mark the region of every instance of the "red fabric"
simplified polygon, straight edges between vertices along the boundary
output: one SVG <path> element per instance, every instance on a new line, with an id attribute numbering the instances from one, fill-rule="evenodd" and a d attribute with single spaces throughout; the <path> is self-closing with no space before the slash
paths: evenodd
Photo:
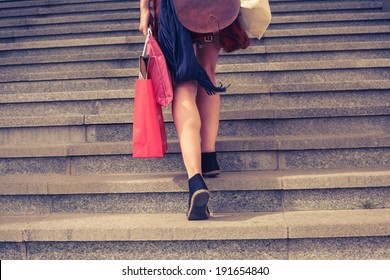
<path id="1" fill-rule="evenodd" d="M 170 76 L 165 58 L 156 40 L 150 35 L 148 35 L 146 43 L 146 54 L 149 54 L 149 60 L 148 75 L 152 81 L 154 88 L 156 96 L 156 102 L 162 106 L 166 107 L 172 102 L 173 96 L 173 89 L 171 80 Z"/>
<path id="2" fill-rule="evenodd" d="M 244 49 L 248 47 L 250 43 L 250 40 L 248 36 L 245 31 L 240 24 L 237 18 L 232 24 L 225 28 L 220 31 L 220 43 L 221 47 L 224 51 L 229 53 L 240 49 Z M 157 37 L 158 23 L 158 5 L 160 0 L 153 0 L 154 11 L 155 15 L 154 26 L 154 33 Z M 202 41 L 204 34 L 192 33 L 192 37 L 194 41 Z"/>

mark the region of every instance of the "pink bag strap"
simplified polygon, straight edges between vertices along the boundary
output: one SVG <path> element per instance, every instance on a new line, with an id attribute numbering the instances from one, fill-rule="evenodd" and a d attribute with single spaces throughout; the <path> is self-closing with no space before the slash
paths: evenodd
<path id="1" fill-rule="evenodd" d="M 142 54 L 142 56 L 145 56 L 147 45 L 147 44 L 149 40 L 149 36 L 152 36 L 152 32 L 150 28 L 148 28 L 148 33 L 146 37 L 144 46 Z"/>

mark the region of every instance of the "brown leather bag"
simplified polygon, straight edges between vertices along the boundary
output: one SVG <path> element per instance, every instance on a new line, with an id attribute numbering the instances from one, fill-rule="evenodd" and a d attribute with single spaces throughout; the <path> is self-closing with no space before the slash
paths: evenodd
<path id="1" fill-rule="evenodd" d="M 215 33 L 231 24 L 237 17 L 240 10 L 240 0 L 173 0 L 174 6 L 179 20 L 184 27 L 191 31 L 198 33 Z"/>

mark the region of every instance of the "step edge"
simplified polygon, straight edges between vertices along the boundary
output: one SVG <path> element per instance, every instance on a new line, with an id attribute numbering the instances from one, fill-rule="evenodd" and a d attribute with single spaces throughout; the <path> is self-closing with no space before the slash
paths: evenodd
<path id="1" fill-rule="evenodd" d="M 95 241 L 117 241 L 210 240 L 284 239 L 309 238 L 334 238 L 343 237 L 390 236 L 390 230 L 390 213 L 390 209 L 376 209 L 374 210 L 343 210 L 254 213 L 228 213 L 220 214 L 216 212 L 210 220 L 193 222 L 188 222 L 184 213 L 167 214 L 53 214 L 48 216 L 0 217 L 2 221 L 0 228 L 0 242 L 9 242 L 62 241 L 66 242 Z"/>
<path id="2" fill-rule="evenodd" d="M 183 173 L 154 173 L 149 175 L 141 174 L 92 175 L 44 175 L 0 176 L 0 195 L 6 196 L 19 195 L 25 196 L 34 195 L 92 195 L 142 193 L 187 193 L 187 175 Z M 390 171 L 386 168 L 356 169 L 342 170 L 292 170 L 258 171 L 225 172 L 217 179 L 205 179 L 211 192 L 238 191 L 282 191 L 338 189 L 386 188 L 390 186 Z"/>

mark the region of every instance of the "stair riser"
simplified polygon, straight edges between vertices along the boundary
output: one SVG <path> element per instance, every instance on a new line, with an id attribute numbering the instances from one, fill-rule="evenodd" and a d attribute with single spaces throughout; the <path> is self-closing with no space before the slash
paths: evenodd
<path id="1" fill-rule="evenodd" d="M 388 24 L 388 19 L 372 19 L 368 21 L 366 20 L 352 20 L 348 21 L 344 20 L 336 22 L 330 20 L 327 22 L 307 22 L 285 23 L 276 23 L 270 24 L 268 30 L 277 30 L 288 29 L 313 28 L 329 28 L 327 27 L 335 28 L 346 27 L 363 26 L 361 27 L 367 26 L 384 25 Z M 329 18 L 332 19 L 332 17 Z"/>
<path id="2" fill-rule="evenodd" d="M 74 13 L 91 11 L 124 10 L 138 11 L 139 10 L 137 2 L 127 1 L 115 1 L 117 2 L 99 3 L 85 3 L 53 6 L 49 5 L 48 6 L 24 7 L 9 9 L 0 9 L 0 16 L 6 17 L 13 16 L 39 15 L 60 14 Z M 276 14 L 280 13 L 287 14 L 294 12 L 320 11 L 349 10 L 354 10 L 358 11 L 364 8 L 364 11 L 371 10 L 376 10 L 382 7 L 381 3 L 377 2 L 367 3 L 369 2 L 361 3 L 358 2 L 354 3 L 330 3 L 322 4 L 312 3 L 296 5 L 298 4 L 291 5 L 291 3 L 287 4 L 281 3 L 282 4 L 271 3 L 271 11 Z"/>
<path id="3" fill-rule="evenodd" d="M 284 13 L 288 12 L 309 11 L 329 11 L 336 10 L 340 11 L 345 10 L 354 10 L 365 9 L 363 10 L 371 9 L 382 8 L 382 4 L 377 1 L 356 1 L 347 3 L 343 2 L 324 2 L 320 3 L 316 2 L 311 2 L 303 3 L 298 1 L 294 3 L 295 2 L 283 3 L 284 2 L 276 3 L 270 2 L 271 11 L 276 14 L 281 12 Z"/>
<path id="4" fill-rule="evenodd" d="M 44 47 L 35 49 L 31 49 L 26 46 L 27 49 L 3 51 L 0 52 L 1 56 L 8 59 L 12 59 L 12 57 L 31 57 L 48 56 L 46 57 L 55 56 L 60 57 L 75 56 L 79 56 L 83 53 L 87 58 L 90 53 L 92 55 L 98 53 L 123 53 L 125 54 L 134 51 L 141 53 L 143 47 L 143 43 L 135 44 L 126 44 L 122 43 L 124 44 L 106 45 L 88 46 L 72 47 L 68 47 L 48 48 Z"/>
<path id="5" fill-rule="evenodd" d="M 89 14 L 87 13 L 80 13 L 68 15 L 61 16 L 55 15 L 50 15 L 43 17 L 29 16 L 17 17 L 13 17 L 4 19 L 0 19 L 0 28 L 10 28 L 21 27 L 26 28 L 27 26 L 36 28 L 43 27 L 48 25 L 77 24 L 81 23 L 104 22 L 126 21 L 128 23 L 139 23 L 139 12 L 119 11 L 118 12 L 112 11 L 104 12 L 99 13 L 95 12 Z"/>
<path id="6" fill-rule="evenodd" d="M 10 26 L 0 27 L 0 38 L 14 37 L 19 37 L 35 35 L 47 35 L 64 34 L 84 32 L 94 32 L 108 30 L 125 30 L 134 31 L 138 29 L 136 28 L 137 22 L 131 22 L 129 17 L 123 17 L 125 18 L 114 20 L 105 20 L 96 18 L 96 21 L 86 22 L 81 21 L 79 22 L 53 22 L 48 24 L 40 25 L 31 24 L 27 24 L 27 26 Z"/>
<path id="7" fill-rule="evenodd" d="M 376 90 L 355 91 L 315 92 L 311 91 L 307 93 L 284 93 L 270 94 L 266 93 L 254 94 L 234 94 L 235 89 L 228 89 L 228 92 L 221 95 L 221 111 L 234 111 L 257 110 L 257 112 L 247 113 L 245 118 L 249 119 L 254 117 L 253 113 L 256 113 L 256 118 L 296 118 L 338 116 L 381 115 L 385 115 L 389 113 L 388 108 L 385 104 L 390 104 L 390 91 L 386 90 L 374 91 Z M 90 100 L 81 100 L 67 101 L 48 101 L 65 95 L 60 92 L 55 95 L 50 95 L 35 93 L 36 97 L 47 102 L 36 102 L 24 103 L 19 101 L 26 101 L 32 95 L 2 95 L 7 98 L 0 105 L 0 117 L 35 117 L 40 116 L 87 115 L 100 114 L 104 115 L 115 114 L 128 114 L 132 112 L 133 104 L 132 92 L 121 93 L 121 99 L 106 99 L 114 97 L 110 91 L 100 95 L 100 98 L 92 96 L 88 98 Z M 170 114 L 170 109 L 166 109 L 164 115 Z M 237 118 L 237 114 L 227 114 L 231 117 Z M 79 98 L 86 97 L 82 91 Z M 226 113 L 223 113 L 222 118 L 226 118 Z M 245 92 L 245 88 L 240 90 Z"/>
<path id="8" fill-rule="evenodd" d="M 135 23 L 122 22 L 117 23 L 84 23 L 67 25 L 31 28 L 27 30 L 23 28 L 17 27 L 10 29 L 4 28 L 0 29 L 0 39 L 5 40 L 15 38 L 22 38 L 36 36 L 42 39 L 49 37 L 54 37 L 60 39 L 63 35 L 64 37 L 62 38 L 75 36 L 74 39 L 84 34 L 96 34 L 103 33 L 102 36 L 106 33 L 119 33 L 128 34 L 128 36 L 137 35 L 141 35 L 140 31 L 134 27 L 136 27 Z"/>
<path id="9" fill-rule="evenodd" d="M 234 64 L 247 63 L 264 63 L 296 61 L 300 61 L 304 62 L 309 61 L 319 61 L 342 60 L 369 59 L 390 58 L 390 50 L 366 50 L 362 51 L 351 51 L 323 52 L 294 53 L 272 54 L 248 54 L 224 55 L 220 56 L 219 60 L 219 64 L 226 64 L 230 63 Z"/>
<path id="10" fill-rule="evenodd" d="M 358 131 L 363 134 L 368 133 L 390 133 L 390 121 L 387 115 L 382 117 L 337 118 L 325 119 L 303 119 L 281 120 L 224 120 L 220 121 L 219 132 L 219 137 L 235 137 L 239 138 L 252 137 L 293 136 L 315 136 L 319 137 L 329 135 L 343 135 L 354 134 Z M 92 126 L 89 131 L 89 135 L 94 135 L 95 139 L 87 138 L 92 142 L 131 141 L 132 127 L 126 124 L 123 125 L 100 125 Z M 170 122 L 166 124 L 167 137 L 173 139 L 177 138 L 173 124 Z"/>
<path id="11" fill-rule="evenodd" d="M 390 79 L 390 72 L 388 68 L 378 68 L 376 69 L 355 69 L 351 70 L 347 69 L 323 70 L 311 70 L 289 71 L 266 72 L 230 73 L 217 73 L 216 80 L 220 81 L 224 84 L 249 84 L 253 85 L 276 84 L 305 83 L 322 83 L 326 81 L 335 81 L 339 82 L 343 81 L 362 80 L 383 80 Z M 237 71 L 241 71 L 238 68 Z"/>
<path id="12" fill-rule="evenodd" d="M 89 40 L 84 46 L 81 40 L 79 47 L 64 42 L 61 44 L 55 44 L 55 46 L 48 47 L 48 42 L 42 44 L 37 46 L 33 46 L 30 44 L 23 44 L 23 48 L 19 45 L 12 47 L 3 46 L 1 52 L 2 57 L 40 56 L 61 56 L 76 55 L 94 53 L 125 53 L 131 51 L 141 52 L 143 47 L 143 39 L 142 38 L 126 43 L 124 38 L 116 38 L 112 39 L 113 45 L 106 45 L 107 39 L 104 44 L 98 41 L 92 44 Z M 350 49 L 350 42 L 361 42 L 367 45 L 372 45 L 372 41 L 383 41 L 383 45 L 390 39 L 390 35 L 373 34 L 375 35 L 343 36 L 329 36 L 331 40 L 329 40 L 327 36 L 317 38 L 326 38 L 326 40 L 322 42 L 318 42 L 319 44 L 333 42 L 343 43 L 345 49 Z M 265 38 L 260 41 L 253 39 L 251 41 L 251 46 L 260 48 L 258 52 L 263 53 L 264 44 L 265 40 L 270 47 L 267 50 L 267 56 L 272 57 L 289 57 L 291 52 L 290 50 L 280 55 L 276 55 L 272 53 L 275 38 Z M 291 46 L 295 46 L 299 53 L 294 53 L 292 57 L 304 55 L 300 52 L 305 49 L 299 47 L 300 43 L 308 45 L 312 45 L 316 43 L 309 40 L 313 37 L 296 37 L 288 48 L 291 49 Z M 221 59 L 226 59 L 226 57 L 235 57 L 241 53 L 245 53 L 251 49 L 250 47 L 247 51 L 242 51 L 225 56 L 223 52 L 221 52 Z M 276 48 L 279 50 L 286 42 L 282 42 L 280 45 L 276 44 Z M 372 46 L 368 50 L 374 50 Z M 262 53 L 261 57 L 265 57 Z"/>
<path id="13" fill-rule="evenodd" d="M 284 191 L 280 190 L 270 191 L 213 191 L 213 180 L 207 180 L 208 187 L 211 191 L 210 210 L 217 213 L 256 212 L 303 211 L 354 209 L 377 209 L 390 207 L 390 202 L 382 198 L 390 196 L 390 188 L 327 189 Z M 188 203 L 188 193 L 156 193 L 110 194 L 92 194 L 56 195 L 6 195 L 0 196 L 0 215 L 24 215 L 60 213 L 145 213 L 186 212 Z M 187 189 L 187 184 L 183 180 L 182 185 L 183 189 Z"/>
<path id="14" fill-rule="evenodd" d="M 351 237 L 346 238 L 285 239 L 259 240 L 217 240 L 183 241 L 147 241 L 79 242 L 30 242 L 22 243 L 6 242 L 0 243 L 0 259 L 34 259 L 41 260 L 62 259 L 67 260 L 72 259 L 101 260 L 105 259 L 110 260 L 116 259 L 121 260 L 142 259 L 151 260 L 155 259 L 168 260 L 200 259 L 205 260 L 209 259 L 246 260 L 273 260 L 277 259 L 282 260 L 292 259 L 301 260 L 321 260 L 337 260 L 390 259 L 390 237 Z"/>
<path id="15" fill-rule="evenodd" d="M 65 74 L 60 72 L 56 73 L 25 76 L 4 75 L 0 81 L 0 91 L 3 93 L 51 92 L 107 89 L 113 90 L 134 88 L 134 83 L 137 77 L 123 77 L 121 78 L 109 77 L 111 75 L 125 75 L 125 68 L 119 74 L 116 70 L 112 74 L 109 70 L 97 73 L 85 71 L 81 73 L 86 78 L 74 79 L 75 73 L 69 72 Z M 241 69 L 236 69 L 237 73 L 217 73 L 216 77 L 216 81 L 226 85 L 231 84 L 246 84 L 264 86 L 264 84 L 280 84 L 303 83 L 320 83 L 332 81 L 339 82 L 358 80 L 362 81 L 367 80 L 386 80 L 390 79 L 390 73 L 389 68 L 365 68 L 361 69 L 315 70 L 279 71 L 264 71 L 264 69 L 257 69 L 261 72 L 253 72 L 239 73 Z M 129 75 L 135 70 L 128 69 Z M 41 80 L 49 81 L 55 79 L 49 83 Z M 100 74 L 103 77 L 95 77 Z M 17 83 L 12 81 L 18 81 Z"/>
<path id="16" fill-rule="evenodd" d="M 118 100 L 114 99 L 115 100 L 98 100 L 76 101 L 53 102 L 33 103 L 28 103 L 0 104 L 0 118 L 12 117 L 57 116 L 84 115 L 107 114 L 130 114 L 133 110 L 133 99 L 122 99 Z"/>
<path id="17" fill-rule="evenodd" d="M 334 135 L 340 136 L 359 133 L 364 134 L 390 134 L 390 125 L 388 116 L 378 116 L 376 117 L 358 117 L 301 119 L 259 120 L 221 120 L 219 128 L 219 137 L 234 137 L 238 140 L 242 138 L 253 137 L 276 137 L 295 136 L 318 137 Z M 130 123 L 97 125 L 44 127 L 36 128 L 32 127 L 18 128 L 4 128 L 0 129 L 0 144 L 4 145 L 56 143 L 61 144 L 92 142 L 107 142 L 132 141 L 132 124 Z M 174 126 L 172 122 L 166 122 L 167 139 L 176 139 L 177 137 Z"/>
<path id="18" fill-rule="evenodd" d="M 260 151 L 236 152 L 226 152 L 220 153 L 219 158 L 221 169 L 227 171 L 273 170 L 306 169 L 333 169 L 390 167 L 390 148 L 366 148 L 364 149 L 346 149 L 312 150 L 273 151 L 265 152 Z M 180 154 L 168 154 L 162 159 L 135 159 L 128 155 L 119 155 L 72 157 L 12 158 L 4 158 L 0 159 L 0 175 L 37 174 L 59 174 L 63 175 L 70 174 L 76 175 L 81 174 L 105 174 L 165 172 L 185 172 Z M 129 154 L 132 148 L 129 145 Z"/>
<path id="19" fill-rule="evenodd" d="M 49 41 L 60 40 L 86 39 L 87 38 L 100 38 L 119 37 L 123 37 L 136 35 L 130 31 L 108 31 L 106 32 L 84 33 L 64 35 L 34 36 L 34 35 L 22 37 L 9 37 L 0 39 L 0 43 L 5 43 L 26 42 Z M 140 35 L 139 31 L 137 35 L 139 35 Z"/>
<path id="20" fill-rule="evenodd" d="M 81 126 L 66 126 L 62 127 L 47 127 L 35 128 L 37 127 L 30 128 L 0 129 L 0 145 L 12 145 L 39 144 L 62 144 L 77 143 L 81 143 L 85 142 L 86 136 L 85 127 Z"/>
<path id="21" fill-rule="evenodd" d="M 58 15 L 80 13 L 80 12 L 113 11 L 125 10 L 134 12 L 139 11 L 139 4 L 134 2 L 128 1 L 118 1 L 114 2 L 99 3 L 79 4 L 75 4 L 52 6 L 30 7 L 11 9 L 0 9 L 0 16 L 3 17 L 26 16 L 32 16 L 52 15 L 56 14 Z"/>
<path id="22" fill-rule="evenodd" d="M 103 78 L 101 79 L 88 79 L 61 81 L 52 81 L 49 83 L 44 81 L 30 82 L 6 83 L 0 83 L 0 92 L 5 93 L 31 93 L 54 92 L 79 91 L 108 90 L 125 89 L 134 88 L 134 84 L 135 78 Z"/>
<path id="23" fill-rule="evenodd" d="M 277 45 L 302 43 L 307 44 L 351 41 L 368 41 L 370 37 L 372 42 L 383 39 L 388 39 L 389 35 L 388 29 L 384 26 L 372 26 L 360 27 L 352 26 L 346 30 L 338 30 L 334 28 L 321 29 L 317 32 L 311 28 L 307 28 L 303 33 L 298 31 L 302 28 L 298 28 L 287 30 L 270 30 L 266 32 L 262 40 L 252 39 L 251 45 L 262 45 L 265 43 L 268 45 L 278 44 Z M 94 31 L 92 30 L 81 30 L 75 29 L 74 34 L 65 31 L 60 34 L 45 35 L 45 31 L 39 36 L 28 33 L 24 34 L 9 34 L 2 38 L 0 38 L 0 43 L 28 42 L 32 42 L 48 40 L 66 40 L 92 38 L 102 38 L 126 36 L 132 37 L 132 35 L 143 36 L 136 27 L 132 28 L 115 27 L 111 30 L 104 30 L 98 29 Z M 130 25 L 135 25 L 134 23 Z"/>
<path id="24" fill-rule="evenodd" d="M 1 67 L 3 73 L 33 73 L 69 71 L 105 69 L 113 69 L 134 68 L 138 68 L 138 56 L 141 52 L 134 51 L 122 52 L 118 55 L 103 54 L 105 53 L 98 54 L 90 53 L 82 56 L 78 55 L 73 56 L 69 53 L 61 55 L 56 55 L 51 58 L 46 56 L 43 61 L 33 57 L 22 62 L 19 57 L 25 57 L 23 52 L 19 52 L 17 58 L 9 57 L 3 61 Z M 228 64 L 257 63 L 263 63 L 301 61 L 305 62 L 310 61 L 349 60 L 362 59 L 383 59 L 390 58 L 390 49 L 388 50 L 344 51 L 338 52 L 321 52 L 285 54 L 267 54 L 267 57 L 263 54 L 249 54 L 225 55 L 221 55 L 219 59 L 219 65 Z"/>
<path id="25" fill-rule="evenodd" d="M 273 13 L 273 19 L 267 30 L 299 28 L 326 27 L 353 26 L 360 25 L 375 24 L 379 25 L 384 24 L 389 19 L 389 15 L 377 10 L 366 10 L 353 10 L 340 14 L 336 12 L 308 12 L 292 13 L 290 17 L 287 13 Z M 48 15 L 40 18 L 33 15 L 18 17 L 4 18 L 0 19 L 0 31 L 13 30 L 21 30 L 45 28 L 48 25 L 58 28 L 68 26 L 71 28 L 76 25 L 84 25 L 89 23 L 96 24 L 102 24 L 130 23 L 138 24 L 140 17 L 139 11 L 135 10 L 133 11 L 95 11 L 92 13 L 76 13 L 62 16 L 56 15 Z"/>
<path id="26" fill-rule="evenodd" d="M 4 39 L 11 38 L 20 38 L 36 36 L 60 36 L 69 36 L 69 34 L 82 34 L 106 32 L 128 32 L 127 35 L 140 35 L 138 28 L 138 22 L 128 19 L 113 21 L 95 22 L 85 23 L 51 24 L 48 26 L 39 26 L 18 27 L 0 28 L 0 38 Z M 386 20 L 371 20 L 368 25 L 366 21 L 348 21 L 323 23 L 325 22 L 317 23 L 302 23 L 280 24 L 271 24 L 268 31 L 276 30 L 310 28 L 329 28 L 352 27 L 360 26 L 365 27 L 369 26 L 384 25 L 388 24 Z"/>
<path id="27" fill-rule="evenodd" d="M 298 44 L 317 44 L 335 42 L 333 43 L 346 42 L 366 42 L 383 40 L 384 41 L 390 41 L 390 35 L 387 31 L 382 33 L 372 34 L 344 34 L 336 35 L 318 36 L 286 37 L 264 37 L 256 44 L 260 44 L 272 47 L 272 45 L 282 45 L 287 44 L 285 45 Z"/>
<path id="28" fill-rule="evenodd" d="M 120 59 L 122 60 L 98 61 L 87 62 L 65 63 L 59 63 L 41 64 L 10 66 L 0 66 L 2 73 L 12 74 L 16 75 L 24 73 L 43 73 L 62 72 L 83 71 L 101 69 L 119 69 L 138 68 L 138 59 Z"/>
<path id="29" fill-rule="evenodd" d="M 28 1 L 27 0 L 23 1 L 17 0 L 2 0 L 1 7 L 5 9 L 6 8 L 12 8 L 14 9 L 24 7 L 35 7 L 48 6 L 47 1 L 36 1 L 32 0 Z M 60 5 L 73 3 L 74 4 L 84 4 L 100 2 L 110 2 L 110 0 L 50 0 L 50 5 Z M 127 2 L 137 2 L 140 0 L 130 0 Z"/>

